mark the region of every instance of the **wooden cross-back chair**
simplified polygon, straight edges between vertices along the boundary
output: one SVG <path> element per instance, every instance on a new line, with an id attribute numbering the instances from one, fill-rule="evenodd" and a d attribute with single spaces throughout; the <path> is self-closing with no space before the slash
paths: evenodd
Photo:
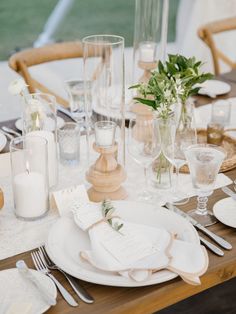
<path id="1" fill-rule="evenodd" d="M 214 39 L 214 35 L 232 30 L 236 30 L 236 17 L 232 17 L 234 18 L 229 18 L 209 23 L 203 26 L 198 29 L 198 35 L 207 45 L 210 49 L 212 55 L 214 67 L 214 70 L 216 75 L 220 74 L 220 66 L 219 61 L 221 60 L 232 68 L 236 68 L 236 62 L 233 61 L 220 50 L 218 48 L 216 44 Z M 235 56 L 236 54 L 236 49 L 235 51 Z"/>
<path id="2" fill-rule="evenodd" d="M 77 58 L 83 58 L 83 47 L 82 43 L 77 41 L 78 42 L 69 42 L 57 43 L 38 48 L 33 48 L 24 50 L 16 53 L 10 57 L 9 61 L 9 65 L 12 69 L 20 74 L 24 79 L 28 87 L 29 93 L 34 93 L 38 91 L 51 94 L 55 96 L 58 103 L 68 108 L 68 103 L 65 99 L 60 96 L 56 94 L 41 83 L 33 78 L 29 70 L 30 67 L 36 65 L 53 61 L 66 59 Z M 93 80 L 97 77 L 102 70 L 104 64 L 107 59 L 108 55 L 106 51 L 106 47 L 100 51 L 100 56 L 103 60 L 94 73 Z M 92 49 L 88 51 L 88 57 L 94 57 L 94 52 Z M 98 55 L 96 52 L 96 58 Z"/>

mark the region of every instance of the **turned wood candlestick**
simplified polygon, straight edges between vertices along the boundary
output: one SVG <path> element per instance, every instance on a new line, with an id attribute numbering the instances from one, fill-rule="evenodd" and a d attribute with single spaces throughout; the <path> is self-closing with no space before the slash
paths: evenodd
<path id="1" fill-rule="evenodd" d="M 1 189 L 0 187 L 0 209 L 3 207 L 4 203 L 4 195 L 2 190 Z"/>
<path id="2" fill-rule="evenodd" d="M 97 146 L 94 142 L 93 149 L 100 154 L 94 165 L 92 165 L 86 174 L 86 180 L 93 185 L 88 191 L 88 195 L 90 200 L 95 202 L 99 202 L 105 199 L 116 200 L 124 199 L 128 196 L 125 190 L 120 184 L 126 180 L 126 174 L 124 168 L 118 163 L 115 157 L 115 152 L 116 154 L 118 148 L 116 144 L 111 147 L 106 148 Z"/>
<path id="3" fill-rule="evenodd" d="M 142 83 L 147 83 L 151 77 L 151 71 L 155 69 L 156 69 L 157 65 L 157 61 L 149 62 L 138 61 L 138 65 L 143 71 L 144 69 L 143 75 L 140 77 L 139 82 Z"/>

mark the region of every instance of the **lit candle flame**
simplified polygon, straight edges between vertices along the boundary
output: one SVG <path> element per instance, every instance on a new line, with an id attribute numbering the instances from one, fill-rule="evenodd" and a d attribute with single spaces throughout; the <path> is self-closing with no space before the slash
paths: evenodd
<path id="1" fill-rule="evenodd" d="M 40 129 L 40 123 L 39 118 L 39 114 L 37 114 L 35 122 L 36 129 Z"/>
<path id="2" fill-rule="evenodd" d="M 30 170 L 29 169 L 29 163 L 30 162 L 26 161 L 26 171 L 29 175 Z"/>

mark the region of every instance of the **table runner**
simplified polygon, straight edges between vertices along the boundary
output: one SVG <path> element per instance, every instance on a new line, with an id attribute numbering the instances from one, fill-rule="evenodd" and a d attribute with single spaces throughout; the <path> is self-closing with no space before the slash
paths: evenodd
<path id="1" fill-rule="evenodd" d="M 17 219 L 16 218 L 13 211 L 13 201 L 11 185 L 9 154 L 0 154 L 0 187 L 4 190 L 5 203 L 4 207 L 0 212 L 0 260 L 22 253 L 35 248 L 46 242 L 45 241 L 49 230 L 52 224 L 60 217 L 56 210 L 50 210 L 46 217 L 33 222 L 27 222 Z M 86 144 L 85 137 L 81 137 L 81 164 L 79 167 L 59 166 L 59 183 L 56 190 L 62 189 L 77 184 L 84 184 L 88 189 L 89 185 L 85 179 L 85 172 L 87 171 L 88 167 L 86 163 Z M 124 185 L 129 195 L 127 200 L 136 200 L 136 193 L 142 189 L 142 183 L 139 188 L 136 183 L 143 181 L 143 169 L 135 163 L 128 155 L 127 157 L 127 179 Z M 180 174 L 180 187 L 190 196 L 194 196 L 195 192 L 192 188 L 190 176 L 185 174 Z M 153 204 L 163 205 L 166 201 L 166 197 L 170 191 L 166 190 L 161 190 L 160 195 L 156 190 L 156 196 L 153 200 Z M 223 174 L 219 174 L 217 178 L 216 187 L 217 188 L 230 184 L 233 181 Z M 98 155 L 92 152 L 90 165 L 96 159 Z"/>

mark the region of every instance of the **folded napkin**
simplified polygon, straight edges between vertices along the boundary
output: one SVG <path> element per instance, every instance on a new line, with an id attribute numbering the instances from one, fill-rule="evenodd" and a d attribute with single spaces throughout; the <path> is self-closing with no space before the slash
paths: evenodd
<path id="1" fill-rule="evenodd" d="M 186 282 L 194 284 L 200 284 L 199 276 L 205 272 L 208 266 L 208 256 L 204 247 L 200 245 L 181 241 L 164 229 L 129 222 L 123 220 L 112 212 L 112 224 L 117 225 L 123 225 L 119 231 L 113 229 L 103 216 L 102 212 L 98 204 L 89 203 L 77 203 L 73 205 L 74 218 L 77 225 L 83 230 L 88 232 L 91 244 L 91 250 L 88 250 L 80 252 L 81 257 L 96 268 L 105 271 L 112 272 L 116 272 L 125 277 L 130 278 L 136 281 L 144 281 L 148 279 L 152 273 L 163 269 L 167 269 L 181 276 Z"/>

